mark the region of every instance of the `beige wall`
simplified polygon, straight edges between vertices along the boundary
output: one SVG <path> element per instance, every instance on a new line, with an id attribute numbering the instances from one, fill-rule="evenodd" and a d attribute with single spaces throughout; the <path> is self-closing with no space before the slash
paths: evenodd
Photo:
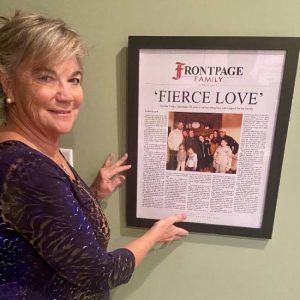
<path id="1" fill-rule="evenodd" d="M 74 148 L 75 166 L 84 179 L 91 181 L 106 154 L 111 151 L 117 155 L 126 150 L 126 48 L 128 35 L 183 35 L 260 36 L 300 36 L 300 0 L 254 0 L 250 1 L 236 0 L 217 1 L 199 0 L 113 0 L 50 0 L 1 0 L 0 5 L 1 14 L 10 12 L 17 8 L 29 11 L 37 11 L 53 16 L 61 17 L 80 32 L 89 49 L 89 55 L 86 60 L 84 85 L 85 91 L 85 102 L 79 119 L 72 133 L 63 139 L 62 146 Z M 130 283 L 113 291 L 112 300 L 182 300 L 300 300 L 300 241 L 299 237 L 300 219 L 300 192 L 299 177 L 300 161 L 298 155 L 300 151 L 299 135 L 300 123 L 300 76 L 298 72 L 285 153 L 275 221 L 273 240 L 267 241 L 255 239 L 197 234 L 192 234 L 181 243 L 175 243 L 152 251 L 145 261 L 136 271 Z M 121 246 L 144 231 L 126 228 L 124 219 L 125 213 L 124 187 L 106 201 L 105 210 L 112 228 L 112 237 L 111 248 Z"/>

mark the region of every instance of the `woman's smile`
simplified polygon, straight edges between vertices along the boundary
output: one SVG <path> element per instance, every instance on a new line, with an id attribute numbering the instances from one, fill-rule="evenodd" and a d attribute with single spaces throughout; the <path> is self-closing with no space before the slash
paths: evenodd
<path id="1" fill-rule="evenodd" d="M 49 109 L 48 111 L 53 114 L 60 116 L 66 116 L 70 115 L 72 111 L 71 110 L 67 110 L 53 109 Z"/>

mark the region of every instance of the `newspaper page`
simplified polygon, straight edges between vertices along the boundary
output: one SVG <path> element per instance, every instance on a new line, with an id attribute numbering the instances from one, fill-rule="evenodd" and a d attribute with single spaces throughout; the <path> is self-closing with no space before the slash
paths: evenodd
<path id="1" fill-rule="evenodd" d="M 137 192 L 137 218 L 159 219 L 174 213 L 184 212 L 188 217 L 186 222 L 257 228 L 261 227 L 274 134 L 285 55 L 285 51 L 263 50 L 224 50 L 140 49 L 139 82 L 138 149 Z"/>

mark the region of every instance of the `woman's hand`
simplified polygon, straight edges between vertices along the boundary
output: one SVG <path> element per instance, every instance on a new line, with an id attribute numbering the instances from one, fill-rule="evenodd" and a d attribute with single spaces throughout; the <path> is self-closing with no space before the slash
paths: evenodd
<path id="1" fill-rule="evenodd" d="M 125 181 L 125 177 L 119 173 L 126 171 L 131 168 L 131 165 L 126 165 L 126 163 L 128 156 L 126 152 L 119 160 L 112 164 L 113 155 L 111 154 L 108 155 L 103 165 L 98 172 L 96 177 L 91 186 L 91 190 L 95 193 L 98 199 L 101 199 L 109 195 L 119 186 Z"/>
<path id="2" fill-rule="evenodd" d="M 156 239 L 155 242 L 169 242 L 175 240 L 177 240 L 184 236 L 188 235 L 188 231 L 185 230 L 174 225 L 174 223 L 181 222 L 185 220 L 187 215 L 183 214 L 177 214 L 162 219 L 158 221 L 150 228 L 149 233 L 153 235 Z"/>

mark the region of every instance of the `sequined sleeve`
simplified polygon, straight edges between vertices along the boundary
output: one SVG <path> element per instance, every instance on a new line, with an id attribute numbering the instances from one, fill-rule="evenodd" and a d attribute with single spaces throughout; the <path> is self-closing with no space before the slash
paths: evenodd
<path id="1" fill-rule="evenodd" d="M 120 249 L 110 252 L 106 252 L 105 248 L 97 239 L 93 227 L 74 196 L 70 183 L 67 179 L 60 176 L 53 164 L 39 156 L 33 154 L 18 161 L 11 167 L 4 184 L 2 209 L 4 220 L 24 237 L 57 273 L 73 284 L 81 288 L 96 292 L 108 289 L 128 281 L 134 269 L 134 256 L 128 249 Z"/>

